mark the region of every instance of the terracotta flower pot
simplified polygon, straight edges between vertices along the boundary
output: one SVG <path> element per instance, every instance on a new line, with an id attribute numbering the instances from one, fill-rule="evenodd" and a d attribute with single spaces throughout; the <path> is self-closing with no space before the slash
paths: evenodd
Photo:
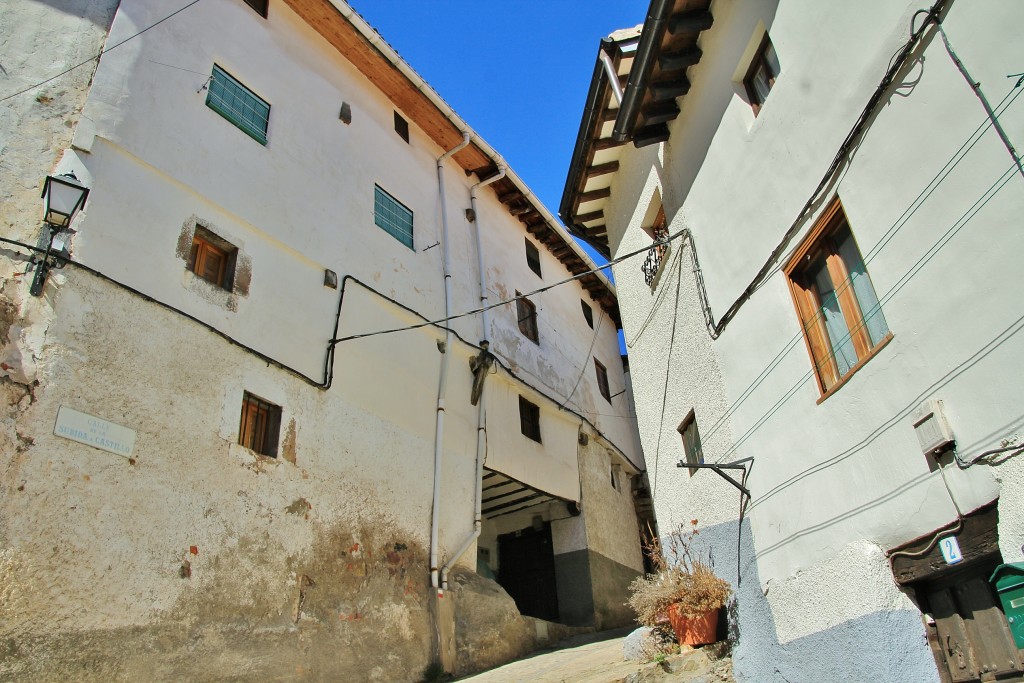
<path id="1" fill-rule="evenodd" d="M 686 617 L 680 612 L 678 604 L 672 604 L 668 610 L 668 618 L 676 634 L 680 645 L 701 645 L 713 643 L 717 641 L 716 635 L 718 622 L 719 610 L 715 609 L 696 617 Z"/>

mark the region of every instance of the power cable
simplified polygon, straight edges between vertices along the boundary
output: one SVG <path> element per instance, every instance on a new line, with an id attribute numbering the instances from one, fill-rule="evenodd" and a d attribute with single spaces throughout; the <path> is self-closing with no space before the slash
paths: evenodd
<path id="1" fill-rule="evenodd" d="M 583 377 L 586 373 L 587 368 L 587 364 L 591 357 L 596 340 L 599 336 L 599 332 L 605 316 L 603 308 L 602 308 L 600 317 L 594 331 L 588 352 L 582 364 L 581 370 L 571 391 L 564 401 L 559 406 L 560 409 L 565 407 L 573 397 Z M 582 409 L 581 405 L 578 403 L 576 404 Z"/>
<path id="2" fill-rule="evenodd" d="M 982 138 L 992 122 L 985 118 L 914 199 L 908 207 L 865 255 L 862 259 L 866 266 L 873 261 L 943 182 Z M 753 392 L 761 385 L 784 358 L 803 338 L 803 332 L 799 330 L 783 347 L 707 432 L 705 438 L 710 438 Z M 996 107 L 1000 115 L 1004 114 L 1024 91 L 1018 84 L 1012 87 Z M 853 284 L 847 279 L 836 290 L 837 297 Z M 822 314 L 820 310 L 810 323 L 818 322 Z"/>
<path id="3" fill-rule="evenodd" d="M 109 47 L 105 48 L 99 52 L 93 57 L 72 66 L 64 71 L 53 76 L 21 90 L 1 98 L 0 103 L 28 92 L 64 76 L 73 71 L 79 68 L 97 60 L 104 55 L 130 41 L 187 9 L 197 4 L 202 0 L 191 0 L 193 1 L 186 5 L 130 36 Z"/>
<path id="4" fill-rule="evenodd" d="M 330 345 L 335 345 L 345 342 L 387 334 L 413 330 L 428 326 L 437 326 L 444 327 L 443 323 L 473 315 L 526 298 L 545 292 L 554 288 L 610 268 L 614 265 L 648 252 L 651 247 L 645 247 L 616 258 L 603 265 L 581 272 L 570 277 L 525 293 L 521 293 L 511 298 L 500 301 L 453 315 L 413 325 L 376 331 L 337 338 L 330 340 Z M 652 246 L 667 244 L 683 235 L 686 231 L 682 230 L 653 244 Z"/>

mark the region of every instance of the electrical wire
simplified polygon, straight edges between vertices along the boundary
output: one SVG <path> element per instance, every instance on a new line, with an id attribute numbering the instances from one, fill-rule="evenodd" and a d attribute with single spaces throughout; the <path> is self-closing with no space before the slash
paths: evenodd
<path id="1" fill-rule="evenodd" d="M 641 254 L 646 254 L 650 247 L 645 247 L 616 258 L 604 264 L 561 280 L 525 293 L 518 294 L 514 297 L 493 303 L 453 315 L 413 325 L 376 331 L 332 339 L 329 343 L 335 345 L 345 342 L 377 336 L 418 329 L 428 326 L 443 326 L 443 323 L 473 315 L 505 305 L 545 292 L 554 288 L 583 278 L 587 276 L 610 268 L 614 265 Z M 683 235 L 686 231 L 682 230 L 651 245 L 667 244 Z"/>
<path id="2" fill-rule="evenodd" d="M 593 352 L 594 346 L 599 335 L 599 332 L 605 316 L 603 308 L 601 308 L 601 315 L 595 328 L 587 354 L 583 362 L 581 370 L 571 391 L 564 401 L 559 406 L 560 409 L 565 407 L 573 397 L 583 377 L 586 373 L 589 361 Z M 578 407 L 582 408 L 578 402 L 577 404 Z"/>
<path id="3" fill-rule="evenodd" d="M 917 195 L 908 207 L 865 255 L 862 259 L 866 267 L 880 254 L 898 232 L 902 229 L 966 156 L 978 143 L 991 126 L 991 122 L 985 118 L 953 155 Z M 761 385 L 784 358 L 804 337 L 801 329 L 790 339 L 715 423 L 707 430 L 705 438 L 710 438 L 753 392 Z M 1013 86 L 996 108 L 1000 115 L 1005 113 L 1024 91 L 1018 84 Z M 847 279 L 836 290 L 837 297 L 853 284 Z M 824 313 L 819 310 L 814 318 L 806 324 L 816 323 Z"/>
<path id="4" fill-rule="evenodd" d="M 104 48 L 94 56 L 70 67 L 64 71 L 28 87 L 1 98 L 0 102 L 3 102 L 28 92 L 60 78 L 77 69 L 99 59 L 104 55 L 130 41 L 187 9 L 199 3 L 202 0 L 191 0 L 193 1 L 186 5 L 130 36 L 109 47 Z"/>

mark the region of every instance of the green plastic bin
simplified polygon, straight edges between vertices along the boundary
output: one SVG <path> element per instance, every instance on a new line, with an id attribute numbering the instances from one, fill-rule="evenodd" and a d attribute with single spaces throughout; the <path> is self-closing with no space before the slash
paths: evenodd
<path id="1" fill-rule="evenodd" d="M 990 578 L 990 582 L 996 590 L 1002 604 L 1015 643 L 1018 648 L 1024 648 L 1024 563 L 1007 563 L 997 567 Z"/>

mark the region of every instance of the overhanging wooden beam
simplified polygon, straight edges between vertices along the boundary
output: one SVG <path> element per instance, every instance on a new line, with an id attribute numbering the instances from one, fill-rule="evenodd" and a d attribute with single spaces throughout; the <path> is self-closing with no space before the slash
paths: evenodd
<path id="1" fill-rule="evenodd" d="M 673 36 L 682 33 L 689 33 L 698 32 L 709 29 L 713 24 L 713 16 L 709 11 L 703 10 L 687 12 L 674 15 L 668 20 L 668 30 Z"/>
<path id="2" fill-rule="evenodd" d="M 641 115 L 644 126 L 651 125 L 658 123 L 666 123 L 678 117 L 680 110 L 678 105 L 674 99 L 668 101 L 654 104 L 642 110 Z"/>
<path id="3" fill-rule="evenodd" d="M 638 148 L 661 142 L 667 141 L 670 136 L 669 130 L 666 124 L 658 124 L 639 129 L 634 133 L 633 144 Z"/>
<path id="4" fill-rule="evenodd" d="M 609 138 L 603 138 L 594 141 L 590 147 L 595 151 L 600 151 L 614 148 L 625 144 L 624 140 L 622 142 Z"/>
<path id="5" fill-rule="evenodd" d="M 662 71 L 672 71 L 682 69 L 697 64 L 700 60 L 702 56 L 702 50 L 698 47 L 692 47 L 675 52 L 669 53 L 664 53 L 659 56 L 659 66 Z"/>
<path id="6" fill-rule="evenodd" d="M 576 216 L 576 220 L 580 223 L 584 223 L 592 221 L 601 219 L 604 217 L 603 210 L 596 210 L 598 211 L 591 212 L 584 214 L 580 214 Z"/>
<path id="7" fill-rule="evenodd" d="M 601 188 L 599 189 L 579 194 L 579 200 L 580 204 L 601 199 L 610 197 L 611 192 L 609 188 Z"/>
<path id="8" fill-rule="evenodd" d="M 670 101 L 676 98 L 687 94 L 690 88 L 690 82 L 684 75 L 674 80 L 657 83 L 652 83 L 650 89 L 653 99 L 658 102 Z"/>
<path id="9" fill-rule="evenodd" d="M 586 177 L 594 177 L 616 172 L 619 168 L 619 161 L 614 161 L 589 167 L 584 172 Z"/>

